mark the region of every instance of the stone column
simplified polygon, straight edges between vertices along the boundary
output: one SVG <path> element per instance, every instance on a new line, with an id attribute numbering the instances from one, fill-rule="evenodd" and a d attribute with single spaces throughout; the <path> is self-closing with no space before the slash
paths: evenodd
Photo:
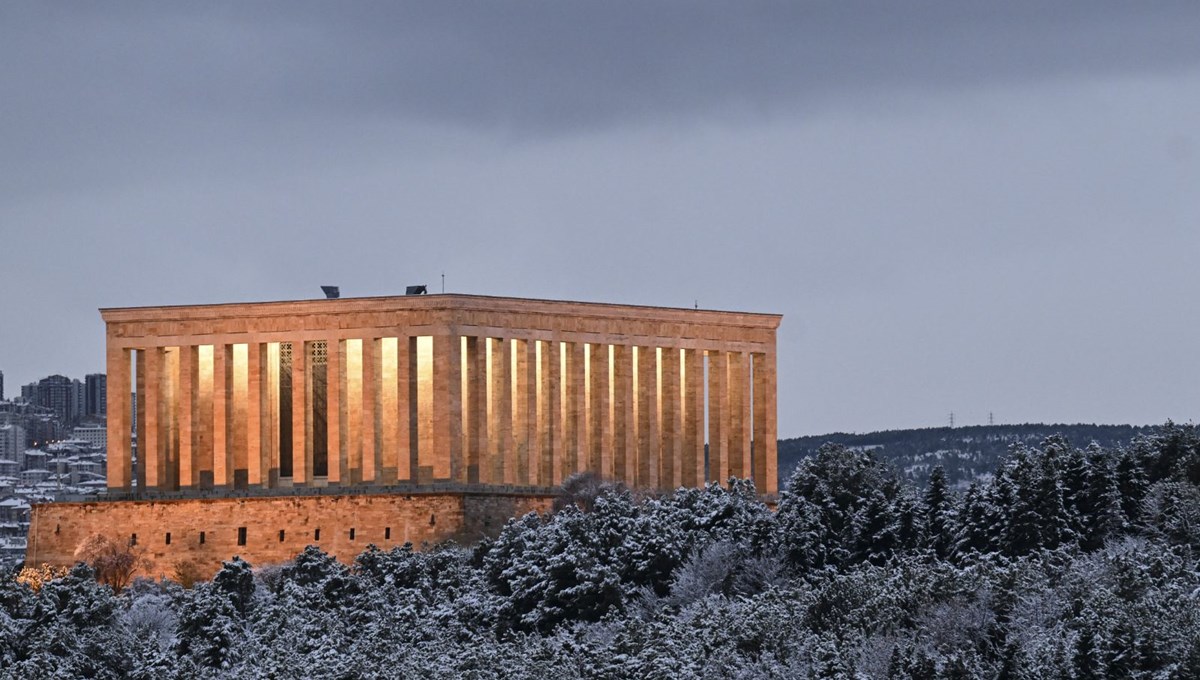
<path id="1" fill-rule="evenodd" d="M 292 474 L 293 486 L 306 486 L 312 481 L 312 463 L 311 450 L 308 444 L 307 374 L 309 349 L 306 342 L 294 341 L 292 347 L 292 459 L 293 463 Z"/>
<path id="2" fill-rule="evenodd" d="M 331 337 L 326 339 L 327 347 L 326 384 L 327 484 L 331 486 L 340 486 L 347 482 L 347 466 L 342 425 L 344 416 L 343 397 L 345 374 L 345 352 L 344 343 L 340 338 Z"/>
<path id="3" fill-rule="evenodd" d="M 586 469 L 594 472 L 604 479 L 611 479 L 613 474 L 613 444 L 611 410 L 610 373 L 610 351 L 608 343 L 591 343 L 590 348 L 589 389 L 590 393 L 588 422 L 590 431 L 589 456 Z"/>
<path id="4" fill-rule="evenodd" d="M 363 344 L 361 339 L 347 339 L 345 343 L 345 350 L 343 371 L 347 374 L 342 408 L 345 412 L 344 430 L 343 434 L 347 448 L 346 452 L 347 466 L 346 474 L 342 480 L 344 484 L 355 485 L 362 481 L 362 460 L 363 422 L 362 418 L 363 382 Z"/>
<path id="5" fill-rule="evenodd" d="M 129 492 L 131 484 L 131 428 L 130 399 L 131 371 L 129 350 L 114 346 L 113 340 L 109 338 L 106 350 L 106 391 L 107 413 L 106 419 L 107 439 L 107 487 L 115 492 Z"/>
<path id="6" fill-rule="evenodd" d="M 636 486 L 642 488 L 655 488 L 659 486 L 660 454 L 662 443 L 660 428 L 660 418 L 658 352 L 655 347 L 637 347 L 638 395 L 637 402 L 638 434 L 637 473 Z"/>
<path id="7" fill-rule="evenodd" d="M 212 429 L 213 435 L 212 456 L 213 488 L 224 489 L 232 488 L 234 469 L 233 442 L 231 413 L 233 409 L 232 360 L 230 346 L 222 344 L 213 345 Z"/>
<path id="8" fill-rule="evenodd" d="M 247 346 L 247 356 L 246 375 L 247 383 L 246 406 L 246 427 L 247 485 L 265 487 L 267 481 L 265 451 L 263 444 L 266 430 L 263 417 L 265 394 L 263 383 L 266 349 L 264 343 L 250 342 Z"/>
<path id="9" fill-rule="evenodd" d="M 704 427 L 705 423 L 704 402 L 704 366 L 703 351 L 694 349 L 685 349 L 684 354 L 684 422 L 682 478 L 682 485 L 695 488 L 702 486 L 705 480 L 705 446 Z"/>
<path id="10" fill-rule="evenodd" d="M 417 479 L 417 447 L 419 440 L 417 429 L 418 415 L 417 377 L 418 375 L 416 341 L 415 337 L 400 335 L 397 341 L 397 407 L 395 416 L 397 421 L 397 479 L 405 481 Z"/>
<path id="11" fill-rule="evenodd" d="M 498 338 L 491 338 L 491 388 L 489 402 L 489 432 L 491 443 L 490 449 L 493 461 L 492 484 L 515 484 L 515 453 L 513 449 L 512 424 L 512 399 L 510 378 L 511 366 L 511 341 Z"/>
<path id="12" fill-rule="evenodd" d="M 161 348 L 153 347 L 138 351 L 138 416 L 139 482 L 143 491 L 151 492 L 161 490 L 165 485 L 165 456 L 161 417 L 163 352 Z"/>
<path id="13" fill-rule="evenodd" d="M 466 398 L 469 449 L 465 452 L 467 463 L 467 482 L 472 484 L 483 483 L 491 483 L 494 464 L 490 454 L 488 409 L 487 338 L 474 336 L 466 338 L 468 388 Z"/>
<path id="14" fill-rule="evenodd" d="M 729 398 L 730 426 L 729 475 L 742 479 L 752 478 L 751 455 L 751 377 L 749 355 L 744 352 L 734 352 L 729 354 Z"/>
<path id="15" fill-rule="evenodd" d="M 681 378 L 681 354 L 679 348 L 662 348 L 661 353 L 661 383 L 660 387 L 661 399 L 661 422 L 662 444 L 660 463 L 660 487 L 668 490 L 678 488 L 682 483 L 683 425 Z"/>
<path id="16" fill-rule="evenodd" d="M 199 468 L 193 435 L 197 404 L 198 378 L 198 348 L 192 345 L 180 347 L 177 399 L 177 408 L 179 428 L 179 484 L 181 489 L 195 488 L 199 483 Z"/>
<path id="17" fill-rule="evenodd" d="M 565 430 L 565 452 L 562 475 L 564 479 L 586 468 L 587 446 L 586 390 L 584 344 L 577 342 L 568 342 L 566 346 L 564 385 Z"/>
<path id="18" fill-rule="evenodd" d="M 729 447 L 730 430 L 729 387 L 729 363 L 727 353 L 723 350 L 710 350 L 708 354 L 708 470 L 707 479 L 724 485 L 730 476 Z"/>
<path id="19" fill-rule="evenodd" d="M 381 465 L 377 482 L 386 485 L 396 484 L 398 477 L 397 469 L 401 460 L 407 462 L 407 457 L 400 454 L 397 412 L 399 399 L 397 378 L 398 370 L 398 348 L 401 338 L 388 338 L 380 340 L 381 367 L 377 377 L 379 401 L 376 419 L 380 432 L 380 447 Z"/>
<path id="20" fill-rule="evenodd" d="M 462 422 L 460 417 L 462 408 L 461 379 L 461 337 L 455 334 L 433 336 L 433 452 L 421 452 L 423 473 L 426 465 L 430 466 L 431 480 L 448 480 L 456 478 L 462 465 Z"/>
<path id="21" fill-rule="evenodd" d="M 754 477 L 756 488 L 763 494 L 774 494 L 778 492 L 777 469 L 777 443 L 775 395 L 776 385 L 775 370 L 776 372 L 775 354 L 773 350 L 769 353 L 753 353 L 754 385 L 754 424 L 753 453 Z"/>
<path id="22" fill-rule="evenodd" d="M 613 414 L 614 418 L 613 433 L 613 442 L 614 478 L 622 481 L 631 486 L 636 485 L 637 464 L 637 428 L 636 395 L 634 389 L 634 377 L 636 368 L 634 364 L 634 347 L 614 344 L 613 349 L 614 368 L 613 373 Z"/>
<path id="23" fill-rule="evenodd" d="M 379 425 L 377 405 L 379 394 L 379 386 L 377 378 L 379 374 L 381 361 L 379 339 L 372 337 L 362 338 L 362 373 L 361 388 L 362 482 L 373 484 L 377 482 L 381 465 L 381 458 L 379 448 Z"/>
<path id="24" fill-rule="evenodd" d="M 542 486 L 556 486 L 561 484 L 563 478 L 562 465 L 564 453 L 564 425 L 562 413 L 562 404 L 561 343 L 556 340 L 542 342 L 540 360 L 541 364 L 540 377 L 541 386 L 539 392 L 539 428 L 541 432 L 542 456 L 538 484 Z"/>
<path id="25" fill-rule="evenodd" d="M 516 460 L 516 483 L 523 486 L 528 485 L 537 478 L 538 459 L 536 419 L 537 415 L 536 342 L 532 340 L 513 340 L 513 349 L 515 357 L 516 373 L 513 377 L 515 398 L 514 403 L 514 433 Z"/>

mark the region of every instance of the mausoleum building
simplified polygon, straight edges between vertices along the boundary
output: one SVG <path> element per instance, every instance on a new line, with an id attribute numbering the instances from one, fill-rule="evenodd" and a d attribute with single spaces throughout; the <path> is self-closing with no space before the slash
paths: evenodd
<path id="1" fill-rule="evenodd" d="M 314 542 L 348 558 L 371 542 L 379 545 L 462 536 L 498 527 L 509 514 L 548 507 L 554 488 L 574 473 L 588 471 L 635 488 L 668 489 L 748 476 L 766 496 L 776 493 L 776 336 L 780 315 L 445 294 L 254 303 L 102 309 L 107 330 L 108 496 L 101 502 L 38 505 L 30 537 L 29 561 L 62 561 L 87 532 L 117 532 L 145 544 L 159 563 L 184 554 L 207 561 L 236 554 L 271 561 Z"/>

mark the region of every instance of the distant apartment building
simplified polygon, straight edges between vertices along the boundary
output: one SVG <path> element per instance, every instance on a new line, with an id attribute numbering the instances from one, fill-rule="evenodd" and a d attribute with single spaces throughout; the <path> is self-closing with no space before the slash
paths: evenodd
<path id="1" fill-rule="evenodd" d="M 0 401 L 5 401 L 4 392 L 4 376 L 3 371 L 0 371 Z"/>
<path id="2" fill-rule="evenodd" d="M 84 416 L 105 416 L 107 412 L 107 376 L 103 373 L 85 375 L 85 397 Z"/>
<path id="3" fill-rule="evenodd" d="M 85 425 L 74 428 L 71 439 L 85 442 L 99 449 L 105 449 L 107 441 L 107 429 L 105 425 Z"/>
<path id="4" fill-rule="evenodd" d="M 71 423 L 84 415 L 85 401 L 85 385 L 80 381 L 71 379 L 61 375 L 51 375 L 37 382 L 22 387 L 22 396 L 31 403 L 52 410 L 61 422 L 65 424 Z"/>
<path id="5" fill-rule="evenodd" d="M 24 452 L 26 445 L 26 434 L 25 429 L 21 426 L 16 424 L 0 425 L 0 460 L 20 462 L 19 458 Z"/>

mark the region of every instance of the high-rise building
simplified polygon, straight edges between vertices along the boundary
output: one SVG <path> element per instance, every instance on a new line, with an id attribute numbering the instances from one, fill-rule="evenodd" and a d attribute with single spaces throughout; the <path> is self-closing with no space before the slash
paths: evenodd
<path id="1" fill-rule="evenodd" d="M 33 403 L 53 410 L 59 419 L 65 423 L 74 420 L 77 415 L 77 408 L 83 385 L 62 375 L 53 375 L 40 380 L 33 391 L 34 393 Z"/>
<path id="2" fill-rule="evenodd" d="M 4 376 L 3 371 L 0 371 L 0 401 L 4 401 Z"/>
<path id="3" fill-rule="evenodd" d="M 85 375 L 85 399 L 84 416 L 105 416 L 107 411 L 107 383 L 106 374 L 102 373 Z"/>

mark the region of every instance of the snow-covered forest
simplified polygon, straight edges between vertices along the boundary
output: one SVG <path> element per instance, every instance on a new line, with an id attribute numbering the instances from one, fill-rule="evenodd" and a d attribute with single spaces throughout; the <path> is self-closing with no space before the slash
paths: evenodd
<path id="1" fill-rule="evenodd" d="M 926 488 L 912 486 L 870 453 L 829 445 L 801 463 L 784 487 L 777 512 L 765 507 L 745 481 L 647 498 L 616 488 L 578 486 L 556 514 L 515 518 L 494 541 L 475 546 L 365 552 L 349 567 L 310 547 L 290 564 L 258 567 L 233 559 L 211 580 L 186 589 L 172 582 L 135 581 L 117 595 L 85 564 L 35 590 L 11 576 L 0 581 L 0 676 L 12 677 L 535 678 L 1200 678 L 1200 431 L 1169 423 L 1121 448 L 1074 447 L 1061 437 L 1014 448 L 987 480 L 957 495 L 936 468 Z"/>

